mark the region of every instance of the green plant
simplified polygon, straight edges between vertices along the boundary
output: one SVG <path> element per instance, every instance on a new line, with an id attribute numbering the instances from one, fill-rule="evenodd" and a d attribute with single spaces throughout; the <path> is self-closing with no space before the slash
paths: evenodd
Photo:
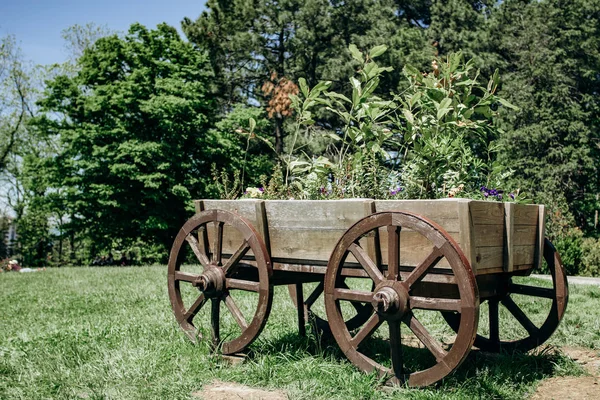
<path id="1" fill-rule="evenodd" d="M 511 172 L 497 164 L 495 154 L 498 150 L 495 140 L 499 137 L 499 130 L 494 123 L 493 118 L 499 105 L 516 108 L 496 94 L 499 82 L 497 70 L 484 88 L 479 82 L 479 73 L 471 59 L 465 62 L 461 52 L 449 54 L 445 59 L 437 59 L 432 62 L 432 71 L 425 74 L 410 66 L 404 66 L 403 73 L 409 84 L 408 88 L 394 99 L 401 104 L 395 126 L 401 133 L 402 150 L 399 154 L 407 196 L 417 198 L 430 198 L 447 197 L 450 191 L 463 185 L 465 193 L 476 194 L 482 186 L 490 186 L 491 181 L 506 181 Z"/>
<path id="2" fill-rule="evenodd" d="M 243 188 L 242 185 L 243 185 L 240 171 L 236 169 L 233 173 L 233 178 L 232 180 L 225 170 L 218 170 L 215 163 L 210 166 L 214 184 L 218 193 L 219 198 L 224 199 L 234 199 L 240 196 Z"/>
<path id="3" fill-rule="evenodd" d="M 561 257 L 561 259 L 568 275 L 578 275 L 581 269 L 583 253 L 582 246 L 584 241 L 583 232 L 578 228 L 570 228 L 554 239 L 553 243 Z"/>
<path id="4" fill-rule="evenodd" d="M 586 276 L 600 276 L 600 240 L 595 238 L 583 238 L 581 245 L 581 251 L 582 255 L 581 262 L 581 267 L 578 272 L 579 275 Z"/>

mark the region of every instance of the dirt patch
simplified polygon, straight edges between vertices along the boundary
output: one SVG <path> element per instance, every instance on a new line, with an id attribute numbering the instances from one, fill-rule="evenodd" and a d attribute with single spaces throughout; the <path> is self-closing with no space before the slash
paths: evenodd
<path id="1" fill-rule="evenodd" d="M 560 350 L 566 355 L 582 366 L 591 374 L 595 376 L 600 376 L 600 355 L 598 351 L 583 348 L 573 347 L 564 347 Z"/>
<path id="2" fill-rule="evenodd" d="M 592 376 L 582 377 L 558 377 L 549 379 L 541 382 L 531 399 L 534 400 L 540 400 L 559 399 L 563 400 L 578 399 L 600 399 L 600 355 L 598 351 L 583 348 L 571 347 L 564 347 L 560 350 L 566 355 L 585 368 Z"/>
<path id="3" fill-rule="evenodd" d="M 229 400 L 233 399 L 242 400 L 288 400 L 287 395 L 282 391 L 271 391 L 254 388 L 234 383 L 216 381 L 209 385 L 204 387 L 202 391 L 192 393 L 192 397 L 205 400 Z"/>
<path id="4" fill-rule="evenodd" d="M 531 398 L 533 400 L 548 400 L 552 399 L 569 400 L 576 400 L 591 399 L 595 400 L 600 398 L 600 383 L 597 377 L 578 377 L 568 378 L 559 377 L 546 380 L 541 383 L 534 394 Z"/>

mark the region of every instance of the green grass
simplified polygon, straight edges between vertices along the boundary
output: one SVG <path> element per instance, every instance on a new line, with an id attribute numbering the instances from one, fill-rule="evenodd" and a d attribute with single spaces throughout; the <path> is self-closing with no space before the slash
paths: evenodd
<path id="1" fill-rule="evenodd" d="M 552 376 L 584 374 L 579 366 L 556 350 L 558 346 L 569 345 L 600 349 L 600 288 L 571 286 L 569 305 L 565 319 L 546 347 L 532 355 L 508 354 L 494 355 L 473 351 L 458 371 L 436 386 L 423 389 L 400 388 L 381 390 L 377 377 L 363 373 L 347 361 L 334 342 L 299 337 L 296 332 L 295 310 L 284 287 L 277 287 L 271 316 L 260 338 L 252 345 L 248 361 L 238 366 L 230 366 L 211 355 L 207 345 L 189 343 L 173 318 L 167 294 L 166 267 L 145 267 L 141 268 L 67 268 L 27 274 L 0 273 L 0 399 L 106 399 L 155 398 L 184 399 L 213 380 L 232 381 L 253 386 L 284 389 L 292 399 L 391 399 L 434 399 L 523 398 L 531 394 L 540 380 Z M 534 320 L 543 314 L 536 302 L 522 306 Z M 445 324 L 435 318 L 428 323 L 447 335 Z M 485 329 L 485 304 L 480 325 Z"/>

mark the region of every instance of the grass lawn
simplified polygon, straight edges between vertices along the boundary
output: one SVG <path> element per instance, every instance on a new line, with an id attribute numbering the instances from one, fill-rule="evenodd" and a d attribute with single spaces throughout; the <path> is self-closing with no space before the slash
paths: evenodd
<path id="1" fill-rule="evenodd" d="M 457 372 L 436 386 L 423 389 L 405 389 L 380 390 L 376 376 L 364 374 L 347 361 L 334 342 L 320 342 L 313 337 L 301 338 L 296 333 L 295 310 L 285 287 L 276 287 L 273 309 L 265 330 L 251 348 L 251 357 L 242 365 L 230 366 L 211 354 L 206 344 L 192 345 L 179 328 L 172 314 L 167 294 L 166 267 L 125 268 L 63 268 L 28 274 L 0 273 L 0 399 L 73 399 L 188 398 L 204 385 L 215 380 L 238 382 L 252 386 L 284 389 L 292 399 L 389 399 L 525 398 L 534 391 L 538 381 L 548 377 L 586 374 L 581 367 L 560 353 L 558 346 L 578 346 L 600 350 L 600 287 L 571 286 L 569 304 L 565 319 L 547 346 L 531 355 L 494 355 L 473 351 Z M 535 304 L 523 308 L 534 317 L 538 311 Z M 481 327 L 486 326 L 482 313 Z"/>

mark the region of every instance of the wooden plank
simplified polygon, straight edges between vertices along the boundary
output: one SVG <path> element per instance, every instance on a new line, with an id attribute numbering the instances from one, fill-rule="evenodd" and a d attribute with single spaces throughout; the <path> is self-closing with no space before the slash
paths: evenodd
<path id="1" fill-rule="evenodd" d="M 380 238 L 379 229 L 375 234 L 367 238 L 367 253 L 372 260 L 379 266 L 381 265 L 381 255 Z M 364 201 L 364 217 L 368 216 L 376 212 L 375 201 L 370 199 Z"/>
<path id="2" fill-rule="evenodd" d="M 363 217 L 364 217 L 364 205 L 365 199 L 350 199 L 346 200 L 305 200 L 301 201 L 293 200 L 271 200 L 266 202 L 265 206 L 270 229 L 284 228 L 288 229 L 333 230 L 346 229 Z"/>
<path id="3" fill-rule="evenodd" d="M 536 248 L 535 246 L 521 245 L 513 245 L 513 259 L 514 265 L 534 265 Z"/>
<path id="4" fill-rule="evenodd" d="M 248 220 L 250 224 L 262 234 L 260 227 L 263 223 L 262 219 L 257 211 L 258 204 L 264 202 L 263 200 L 255 199 L 225 200 L 203 200 L 204 209 L 216 209 L 223 210 L 235 213 Z M 244 240 L 243 236 L 233 227 L 228 225 L 224 226 L 222 248 L 224 253 L 232 254 Z M 215 228 L 213 224 L 208 224 L 208 237 L 213 238 L 215 234 Z M 248 251 L 248 255 L 252 255 L 252 251 Z"/>
<path id="5" fill-rule="evenodd" d="M 328 260 L 331 253 L 340 238 L 349 227 L 365 216 L 365 199 L 353 199 L 340 201 L 331 200 L 303 201 L 277 200 L 265 202 L 265 209 L 268 222 L 272 256 L 278 258 L 287 258 L 321 260 Z M 366 238 L 360 243 L 366 250 L 368 246 Z M 354 257 L 348 256 L 348 262 L 355 262 Z"/>
<path id="6" fill-rule="evenodd" d="M 256 227 L 264 241 L 268 254 L 271 255 L 270 239 L 269 234 L 268 221 L 265 209 L 265 202 L 261 200 L 257 201 L 255 206 L 256 214 L 257 225 Z"/>
<path id="7" fill-rule="evenodd" d="M 433 251 L 434 245 L 426 238 L 411 230 L 403 229 L 400 233 L 400 265 L 407 266 L 414 266 L 418 265 Z M 388 265 L 388 233 L 380 230 L 380 236 L 382 260 L 383 265 Z M 437 265 L 440 268 L 451 268 L 444 257 Z M 458 232 L 449 235 L 454 238 L 461 246 L 460 242 L 461 238 Z"/>
<path id="8" fill-rule="evenodd" d="M 206 230 L 199 230 L 197 239 L 199 244 L 199 248 L 202 254 L 209 254 L 208 238 Z M 203 200 L 195 200 L 195 210 L 197 214 L 205 210 L 205 205 Z"/>
<path id="9" fill-rule="evenodd" d="M 487 201 L 472 201 L 470 204 L 471 217 L 474 225 L 504 225 L 504 208 L 503 203 Z"/>
<path id="10" fill-rule="evenodd" d="M 441 199 L 439 200 L 375 200 L 375 207 L 377 212 L 394 211 L 405 211 L 423 216 L 435 222 L 444 228 L 446 231 L 455 233 L 460 231 L 460 225 L 458 215 L 459 204 L 463 202 L 469 202 L 469 200 L 463 199 Z"/>
<path id="11" fill-rule="evenodd" d="M 504 262 L 504 247 L 482 247 L 476 249 L 477 274 L 483 273 L 483 270 L 491 268 L 501 268 L 503 272 Z"/>
<path id="12" fill-rule="evenodd" d="M 544 205 L 538 205 L 538 222 L 536 228 L 537 228 L 535 249 L 536 249 L 534 257 L 534 267 L 541 268 L 543 257 L 544 250 L 545 228 L 546 211 Z"/>
<path id="13" fill-rule="evenodd" d="M 532 264 L 526 264 L 522 265 L 514 265 L 513 272 L 510 274 L 506 273 L 503 266 L 492 268 L 483 269 L 479 271 L 477 277 L 497 274 L 498 275 L 510 275 L 527 276 L 529 275 L 528 271 L 532 270 Z"/>
<path id="14" fill-rule="evenodd" d="M 475 252 L 474 228 L 470 210 L 470 201 L 462 201 L 458 203 L 458 218 L 460 226 L 459 239 L 460 246 L 467 259 L 468 259 L 474 273 L 477 274 L 477 266 Z"/>
<path id="15" fill-rule="evenodd" d="M 514 233 L 515 203 L 504 203 L 504 243 L 503 247 L 504 259 L 503 266 L 505 272 L 512 272 L 514 265 L 514 259 L 513 248 L 515 244 L 514 239 Z"/>
<path id="16" fill-rule="evenodd" d="M 506 204 L 513 204 L 514 208 L 514 223 L 517 225 L 521 225 L 538 226 L 539 205 L 533 205 L 510 203 Z"/>
<path id="17" fill-rule="evenodd" d="M 474 225 L 472 238 L 474 247 L 499 247 L 504 246 L 504 225 Z"/>
<path id="18" fill-rule="evenodd" d="M 233 212 L 247 219 L 255 228 L 259 225 L 259 221 L 257 219 L 257 214 L 256 203 L 263 202 L 263 200 L 255 199 L 241 199 L 239 200 L 203 200 L 205 209 L 218 209 Z"/>

